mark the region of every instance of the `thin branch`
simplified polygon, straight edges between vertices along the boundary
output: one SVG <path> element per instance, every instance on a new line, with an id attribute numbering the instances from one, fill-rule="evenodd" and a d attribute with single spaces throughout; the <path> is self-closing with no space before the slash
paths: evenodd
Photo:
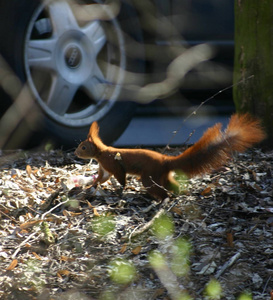
<path id="1" fill-rule="evenodd" d="M 157 219 L 164 214 L 166 210 L 165 209 L 167 204 L 169 203 L 170 199 L 171 198 L 167 198 L 163 201 L 162 206 L 163 207 L 159 209 L 157 213 L 156 213 L 152 219 L 139 228 L 140 229 L 135 230 L 131 233 L 130 234 L 128 238 L 129 240 L 134 237 L 141 234 L 149 229 L 154 223 L 156 219 Z"/>
<path id="2" fill-rule="evenodd" d="M 226 270 L 228 268 L 234 264 L 237 259 L 241 256 L 241 252 L 238 252 L 230 258 L 218 271 L 215 276 L 216 279 L 218 279 Z"/>
<path id="3" fill-rule="evenodd" d="M 37 232 L 33 232 L 33 233 L 29 235 L 26 239 L 17 246 L 17 248 L 11 257 L 13 259 L 15 258 L 21 249 L 21 247 L 25 245 L 31 238 L 37 234 Z"/>
<path id="4" fill-rule="evenodd" d="M 175 130 L 172 136 L 164 149 L 162 153 L 166 153 L 165 152 L 169 147 L 170 144 L 173 140 L 177 134 L 182 128 L 185 122 L 194 115 L 196 115 L 197 111 L 208 102 L 213 99 L 217 96 L 225 91 L 230 89 L 245 82 L 246 81 L 251 79 L 255 76 L 253 74 L 245 79 L 240 80 L 240 81 L 229 86 L 219 91 L 210 97 L 205 100 L 206 101 L 201 102 L 197 108 L 185 118 L 180 126 L 177 130 Z"/>

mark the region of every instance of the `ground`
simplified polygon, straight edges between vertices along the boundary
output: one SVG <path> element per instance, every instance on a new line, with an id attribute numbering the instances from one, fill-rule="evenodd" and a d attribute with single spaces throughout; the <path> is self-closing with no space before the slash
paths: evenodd
<path id="1" fill-rule="evenodd" d="M 270 293 L 273 289 L 273 152 L 266 152 L 256 149 L 237 156 L 227 165 L 213 174 L 185 181 L 178 176 L 182 187 L 180 196 L 170 194 L 170 198 L 160 203 L 148 196 L 136 177 L 129 176 L 126 188 L 122 191 L 114 179 L 95 189 L 89 186 L 97 171 L 96 162 L 87 164 L 70 153 L 61 151 L 37 152 L 20 151 L 0 153 L 0 298 L 5 299 L 186 299 L 244 299 L 270 299 Z M 172 154 L 177 154 L 178 149 L 171 149 Z"/>

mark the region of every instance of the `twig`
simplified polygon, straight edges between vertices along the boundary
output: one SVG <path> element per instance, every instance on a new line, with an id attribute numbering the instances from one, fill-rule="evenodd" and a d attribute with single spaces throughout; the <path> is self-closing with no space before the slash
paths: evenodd
<path id="1" fill-rule="evenodd" d="M 163 186 L 160 185 L 153 180 L 152 176 L 149 176 L 150 179 L 153 184 L 154 185 L 160 188 L 166 192 L 167 193 L 171 193 L 171 195 L 176 196 L 175 194 L 167 189 Z"/>
<path id="2" fill-rule="evenodd" d="M 54 200 L 58 197 L 61 191 L 61 189 L 58 189 L 58 190 L 52 193 L 41 206 L 41 209 L 44 210 L 45 210 L 50 206 L 53 201 Z"/>
<path id="3" fill-rule="evenodd" d="M 266 282 L 265 286 L 264 286 L 262 294 L 264 294 L 267 288 L 268 284 L 272 277 L 273 276 L 269 276 L 268 280 Z"/>
<path id="4" fill-rule="evenodd" d="M 238 252 L 230 258 L 218 271 L 215 276 L 215 279 L 217 279 L 225 272 L 228 267 L 230 267 L 240 256 L 241 254 L 242 253 Z M 205 289 L 205 287 L 202 287 L 197 293 L 199 296 Z"/>
<path id="5" fill-rule="evenodd" d="M 22 241 L 18 247 L 17 245 L 17 248 L 11 257 L 13 260 L 17 255 L 19 251 L 20 251 L 22 246 L 26 244 L 36 233 L 37 235 L 37 232 L 34 232 L 28 236 L 23 242 Z"/>
<path id="6" fill-rule="evenodd" d="M 177 134 L 182 128 L 185 122 L 194 115 L 195 115 L 200 108 L 215 97 L 223 92 L 243 83 L 248 80 L 253 78 L 254 76 L 255 75 L 250 75 L 249 77 L 242 79 L 238 82 L 231 85 L 219 91 L 199 104 L 199 106 L 183 120 L 182 124 L 179 126 L 177 130 L 175 130 L 173 134 L 168 143 L 162 152 L 165 153 L 165 152 L 169 147 L 170 144 L 173 140 Z"/>
<path id="7" fill-rule="evenodd" d="M 0 211 L 0 217 L 1 215 L 1 214 L 5 216 L 5 217 L 9 219 L 13 222 L 19 224 L 19 220 L 18 222 L 14 217 L 9 216 L 9 215 L 2 211 Z M 1 208 L 2 206 L 4 210 L 5 209 L 7 208 L 5 206 L 1 204 Z"/>
<path id="8" fill-rule="evenodd" d="M 242 253 L 238 252 L 230 258 L 218 271 L 215 276 L 216 280 L 217 279 L 226 271 L 226 269 L 233 265 L 236 260 L 242 255 L 240 254 Z"/>
<path id="9" fill-rule="evenodd" d="M 129 236 L 128 239 L 130 239 L 140 234 L 141 234 L 147 230 L 152 226 L 156 219 L 157 219 L 165 213 L 165 208 L 167 204 L 170 200 L 171 199 L 167 198 L 163 201 L 162 205 L 162 209 L 161 207 L 157 213 L 156 213 L 152 219 L 138 229 L 133 231 Z"/>
<path id="10" fill-rule="evenodd" d="M 49 214 L 57 208 L 62 205 L 70 201 L 69 197 L 68 199 L 59 203 L 48 211 L 44 213 L 41 217 L 42 221 L 44 219 L 47 214 Z"/>

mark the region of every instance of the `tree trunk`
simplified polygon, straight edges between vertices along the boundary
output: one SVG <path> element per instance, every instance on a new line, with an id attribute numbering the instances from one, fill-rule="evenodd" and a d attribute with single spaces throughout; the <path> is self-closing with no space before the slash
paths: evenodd
<path id="1" fill-rule="evenodd" d="M 246 1 L 242 0 L 235 0 L 235 46 L 234 69 L 234 84 L 233 95 L 237 112 L 249 112 L 261 118 L 268 134 L 268 143 L 272 148 L 273 144 L 273 18 L 273 0 Z M 236 84 L 242 79 L 243 83 Z"/>

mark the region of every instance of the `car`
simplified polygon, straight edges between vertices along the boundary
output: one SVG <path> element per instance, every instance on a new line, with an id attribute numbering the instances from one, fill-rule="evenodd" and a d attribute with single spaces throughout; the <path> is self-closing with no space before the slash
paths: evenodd
<path id="1" fill-rule="evenodd" d="M 163 103 L 163 112 L 184 110 L 182 95 L 189 95 L 191 106 L 202 97 L 231 83 L 233 51 L 233 1 L 227 0 L 218 1 L 182 0 L 133 1 L 128 0 L 104 2 L 99 0 L 95 1 L 37 0 L 0 0 L 1 13 L 0 26 L 1 100 L 0 148 L 13 148 L 38 144 L 42 140 L 51 139 L 56 146 L 73 147 L 81 140 L 85 139 L 90 125 L 93 121 L 98 120 L 101 128 L 102 139 L 107 143 L 113 143 L 127 127 L 135 112 L 137 102 L 145 103 L 139 111 L 153 111 L 154 107 L 162 107 L 162 101 L 152 105 L 146 105 L 154 100 L 173 94 L 180 94 L 168 102 L 168 109 Z M 150 95 L 138 93 L 142 88 L 156 82 L 160 84 L 172 62 L 188 48 L 207 43 L 215 52 L 213 60 L 205 59 L 189 71 L 179 87 Z"/>

